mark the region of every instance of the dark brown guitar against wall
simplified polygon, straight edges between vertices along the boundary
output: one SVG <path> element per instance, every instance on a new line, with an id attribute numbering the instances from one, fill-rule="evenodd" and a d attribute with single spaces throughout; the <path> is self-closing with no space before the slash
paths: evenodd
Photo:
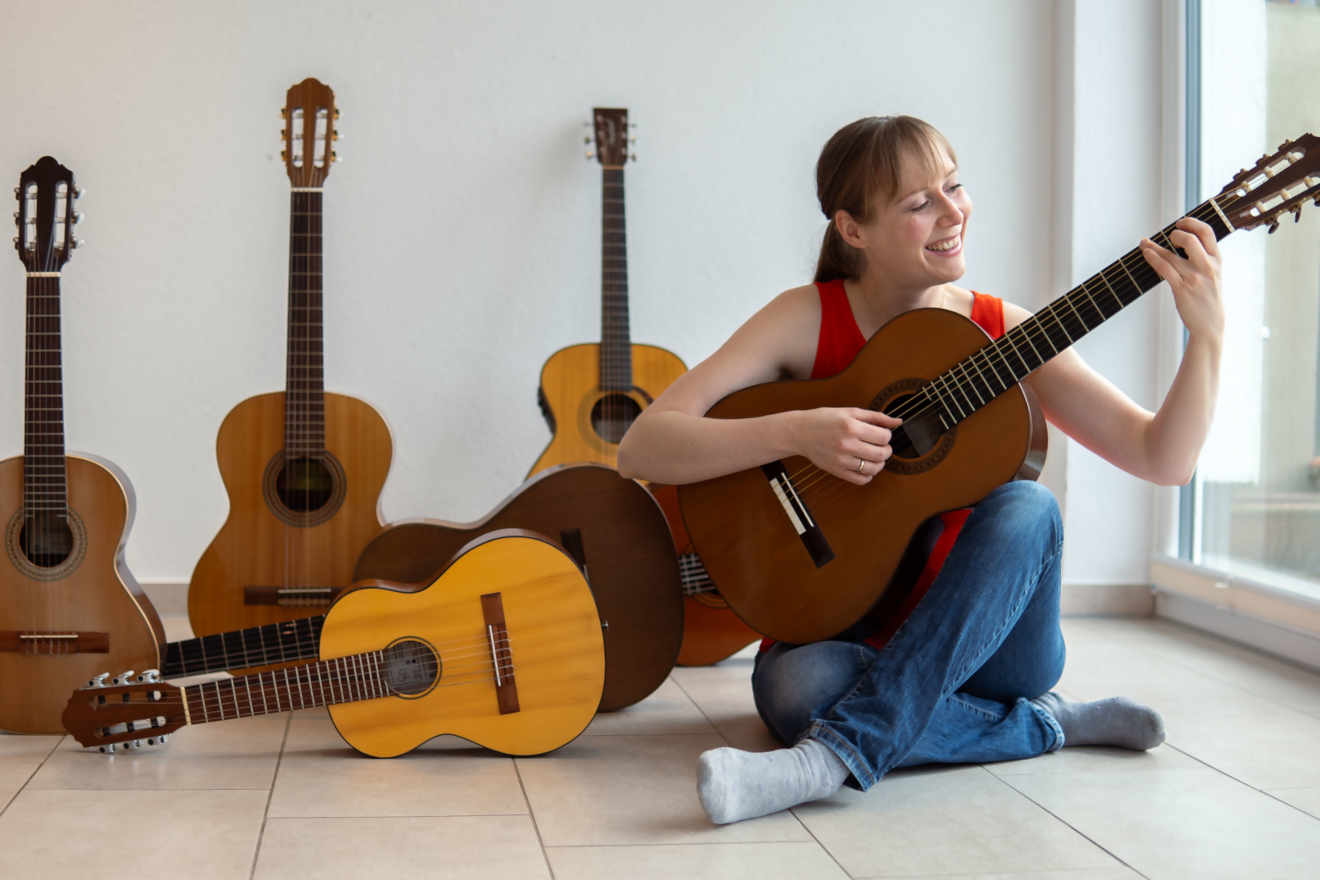
<path id="1" fill-rule="evenodd" d="M 287 378 L 286 391 L 260 395 L 241 402 L 227 416 L 218 432 L 217 457 L 230 502 L 229 517 L 194 569 L 188 596 L 189 621 L 195 633 L 218 633 L 289 620 L 327 609 L 337 593 L 349 584 L 357 555 L 379 528 L 378 499 L 390 465 L 391 439 L 384 421 L 371 406 L 355 398 L 323 391 L 322 307 L 322 186 L 333 162 L 336 112 L 331 89 L 312 78 L 289 89 L 285 111 L 285 164 L 292 187 L 291 198 Z"/>
<path id="2" fill-rule="evenodd" d="M 85 683 L 102 669 L 143 669 L 155 666 L 165 637 L 158 616 L 124 563 L 123 550 L 134 513 L 134 493 L 125 475 L 109 462 L 87 455 L 65 454 L 64 443 L 60 309 L 60 273 L 77 241 L 73 237 L 75 186 L 71 172 L 49 156 L 22 172 L 19 185 L 16 247 L 27 272 L 24 455 L 0 461 L 0 525 L 4 527 L 5 561 L 0 566 L 0 730 L 28 733 L 62 733 L 60 692 Z"/>
<path id="3" fill-rule="evenodd" d="M 584 569 L 604 622 L 606 668 L 601 710 L 608 711 L 631 705 L 652 693 L 672 670 L 683 634 L 683 610 L 680 597 L 678 565 L 666 521 L 657 503 L 641 485 L 602 465 L 585 464 L 550 468 L 525 483 L 483 520 L 462 524 L 431 520 L 406 521 L 389 525 L 365 547 L 353 576 L 358 580 L 377 579 L 419 586 L 430 582 L 464 544 L 489 531 L 504 528 L 528 529 L 559 541 Z"/>
<path id="4" fill-rule="evenodd" d="M 618 444 L 639 413 L 687 369 L 682 361 L 668 349 L 630 342 L 624 167 L 629 158 L 629 126 L 626 108 L 594 108 L 595 155 L 602 167 L 601 298 L 601 342 L 570 346 L 551 355 L 542 370 L 538 399 L 554 437 L 528 473 L 530 477 L 550 466 L 592 461 L 617 468 Z M 676 547 L 685 561 L 684 600 L 685 631 L 678 661 L 683 665 L 704 665 L 722 660 L 758 637 L 731 613 L 704 573 L 699 559 L 691 552 L 682 523 L 677 519 L 677 504 L 673 487 L 655 487 L 655 494 L 669 516 Z"/>
<path id="5" fill-rule="evenodd" d="M 893 437 L 894 456 L 868 486 L 856 487 L 824 474 L 803 458 L 791 458 L 678 489 L 682 512 L 699 554 L 727 602 L 757 631 L 794 644 L 828 638 L 858 620 L 881 597 L 918 525 L 937 513 L 974 504 L 998 485 L 1015 478 L 1034 478 L 1044 460 L 1044 422 L 1020 380 L 1154 286 L 1161 280 L 1135 249 L 993 342 L 971 321 L 947 310 L 925 309 L 903 313 L 877 332 L 846 371 L 830 379 L 768 383 L 737 391 L 717 403 L 707 414 L 717 418 L 739 418 L 820 406 L 866 406 L 905 420 Z M 1320 196 L 1320 139 L 1308 133 L 1240 174 L 1222 191 L 1187 214 L 1211 225 L 1217 237 L 1266 224 L 1274 231 L 1283 212 L 1299 215 L 1303 201 Z M 1172 224 L 1151 238 L 1168 247 Z"/>

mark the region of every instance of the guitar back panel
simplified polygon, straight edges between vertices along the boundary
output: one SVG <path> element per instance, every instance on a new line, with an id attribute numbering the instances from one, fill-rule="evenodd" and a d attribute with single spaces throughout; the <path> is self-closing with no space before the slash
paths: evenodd
<path id="1" fill-rule="evenodd" d="M 401 523 L 384 528 L 364 549 L 354 573 L 355 579 L 374 577 L 406 583 L 429 581 L 469 540 L 492 529 L 526 528 L 561 542 L 570 530 L 580 538 L 589 580 L 603 619 L 609 623 L 605 636 L 607 667 L 602 709 L 608 711 L 630 705 L 653 693 L 673 668 L 683 635 L 683 613 L 677 561 L 666 521 L 654 499 L 640 485 L 601 465 L 581 465 L 550 469 L 522 486 L 492 514 L 478 523 L 459 524 L 436 521 Z"/>
<path id="2" fill-rule="evenodd" d="M 605 672 L 601 624 L 589 587 L 571 559 L 547 541 L 528 536 L 495 537 L 467 551 L 430 585 L 416 593 L 364 587 L 342 597 L 327 615 L 321 641 L 322 659 L 374 650 L 401 638 L 415 638 L 433 646 L 440 659 L 441 675 L 434 689 L 413 699 L 371 700 L 330 706 L 331 717 L 347 743 L 370 756 L 385 757 L 401 754 L 440 734 L 453 734 L 507 755 L 532 755 L 554 750 L 577 736 L 591 720 L 600 702 Z M 517 711 L 502 713 L 496 691 L 491 636 L 486 629 L 481 596 L 500 593 L 517 693 Z"/>

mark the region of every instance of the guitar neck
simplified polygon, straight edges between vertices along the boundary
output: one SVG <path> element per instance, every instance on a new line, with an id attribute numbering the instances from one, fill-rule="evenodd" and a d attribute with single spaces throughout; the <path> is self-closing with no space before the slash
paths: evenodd
<path id="1" fill-rule="evenodd" d="M 633 384 L 629 320 L 624 171 L 622 167 L 606 167 L 602 170 L 602 239 L 601 245 L 602 317 L 600 372 L 600 387 L 605 390 L 630 390 Z"/>
<path id="2" fill-rule="evenodd" d="M 390 696 L 394 693 L 386 681 L 384 651 L 365 653 L 283 668 L 262 673 L 204 682 L 182 688 L 188 724 L 198 724 Z"/>
<path id="3" fill-rule="evenodd" d="M 179 677 L 311 659 L 316 657 L 325 615 L 310 617 L 169 643 L 165 645 L 161 674 L 165 678 Z"/>
<path id="4" fill-rule="evenodd" d="M 1133 249 L 993 342 L 986 345 L 925 385 L 917 393 L 925 406 L 922 413 L 936 416 L 945 432 L 962 421 L 1161 282 L 1157 273 L 1149 267 L 1138 249 Z M 1221 209 L 1225 197 L 1219 196 L 1220 205 L 1211 198 L 1186 214 L 1209 224 L 1219 240 L 1233 231 Z M 1172 223 L 1150 237 L 1157 243 L 1176 250 L 1169 236 L 1176 226 Z"/>
<path id="5" fill-rule="evenodd" d="M 24 475 L 24 511 L 30 516 L 43 512 L 67 513 L 67 481 L 64 442 L 60 313 L 60 277 L 58 272 L 29 272 L 26 286 L 27 317 L 26 324 Z"/>
<path id="6" fill-rule="evenodd" d="M 285 450 L 290 456 L 313 455 L 325 449 L 325 432 L 323 360 L 322 249 L 322 193 L 319 187 L 296 187 L 291 193 L 288 337 L 285 409 Z"/>

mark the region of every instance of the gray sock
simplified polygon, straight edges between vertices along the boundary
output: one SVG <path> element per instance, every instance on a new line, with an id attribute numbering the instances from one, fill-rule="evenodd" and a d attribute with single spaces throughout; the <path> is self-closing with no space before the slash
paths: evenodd
<path id="1" fill-rule="evenodd" d="M 1091 702 L 1070 702 L 1051 692 L 1031 701 L 1036 705 L 1046 710 L 1057 720 L 1064 733 L 1065 746 L 1096 745 L 1116 746 L 1134 750 L 1149 750 L 1161 744 L 1165 736 L 1163 722 L 1159 714 L 1154 710 L 1122 697 L 1117 697 Z"/>
<path id="2" fill-rule="evenodd" d="M 698 791 L 701 803 L 713 823 L 724 824 L 773 813 L 802 803 L 827 797 L 837 791 L 850 774 L 846 766 L 830 749 L 814 739 L 804 739 L 792 747 L 762 753 L 750 752 L 726 747 L 707 751 L 700 756 L 698 767 Z"/>

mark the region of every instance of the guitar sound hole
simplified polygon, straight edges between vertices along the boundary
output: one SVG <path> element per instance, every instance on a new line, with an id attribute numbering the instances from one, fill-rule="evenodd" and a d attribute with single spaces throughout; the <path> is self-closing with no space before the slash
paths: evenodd
<path id="1" fill-rule="evenodd" d="M 641 412 L 641 406 L 630 397 L 622 393 L 610 393 L 599 399 L 592 408 L 591 419 L 593 430 L 608 442 L 617 444 Z"/>
<path id="2" fill-rule="evenodd" d="M 417 639 L 405 638 L 392 643 L 384 651 L 386 683 L 394 694 L 405 697 L 419 697 L 429 692 L 438 681 L 441 671 L 440 659 L 428 644 Z"/>
<path id="3" fill-rule="evenodd" d="M 920 456 L 919 452 L 908 442 L 906 433 L 901 433 L 894 440 L 892 448 L 894 457 L 906 459 L 914 459 Z M 916 395 L 902 395 L 889 402 L 883 412 L 892 415 L 910 408 L 907 403 Z"/>
<path id="4" fill-rule="evenodd" d="M 64 562 L 73 553 L 74 535 L 64 514 L 53 512 L 39 512 L 26 517 L 18 538 L 19 545 L 23 554 L 33 565 L 43 568 L 55 567 Z"/>
<path id="5" fill-rule="evenodd" d="M 314 458 L 295 458 L 286 460 L 276 479 L 276 492 L 286 508 L 296 513 L 306 513 L 317 510 L 327 503 L 334 491 L 334 478 L 323 462 Z"/>

